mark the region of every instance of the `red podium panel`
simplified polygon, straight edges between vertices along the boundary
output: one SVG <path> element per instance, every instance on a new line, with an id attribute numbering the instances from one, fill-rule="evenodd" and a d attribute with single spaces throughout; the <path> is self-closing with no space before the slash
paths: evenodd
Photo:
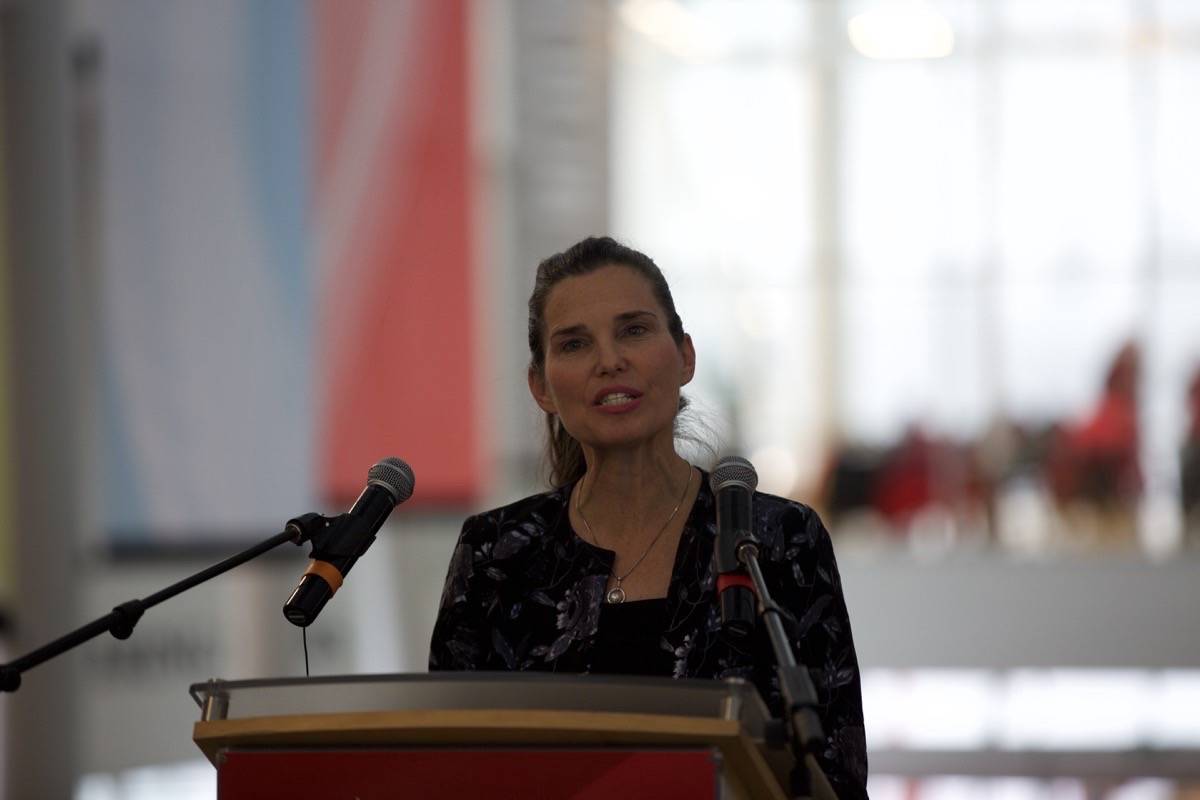
<path id="1" fill-rule="evenodd" d="M 218 769 L 218 800 L 296 800 L 300 798 L 327 798 L 331 800 L 397 800 L 408 798 L 435 800 L 531 798 L 542 800 L 714 800 L 718 797 L 719 767 L 716 749 L 676 750 L 436 749 L 409 750 L 301 750 L 279 751 L 233 750 L 222 753 Z"/>

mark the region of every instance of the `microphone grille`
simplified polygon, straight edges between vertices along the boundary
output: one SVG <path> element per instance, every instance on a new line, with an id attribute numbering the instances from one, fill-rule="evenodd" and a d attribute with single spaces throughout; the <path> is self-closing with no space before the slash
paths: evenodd
<path id="1" fill-rule="evenodd" d="M 374 484 L 381 485 L 391 493 L 397 505 L 404 502 L 411 497 L 415 486 L 415 477 L 412 469 L 405 461 L 396 457 L 389 457 L 381 460 L 371 467 L 368 473 L 368 484 Z"/>
<path id="2" fill-rule="evenodd" d="M 758 482 L 758 476 L 752 464 L 745 458 L 733 456 L 728 456 L 720 460 L 714 469 L 710 477 L 710 486 L 714 492 L 718 492 L 728 484 L 742 484 L 752 492 L 756 489 Z"/>

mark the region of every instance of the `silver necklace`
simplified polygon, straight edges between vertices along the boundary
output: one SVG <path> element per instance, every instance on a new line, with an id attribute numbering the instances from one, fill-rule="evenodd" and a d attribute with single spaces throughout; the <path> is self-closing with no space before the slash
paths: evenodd
<path id="1" fill-rule="evenodd" d="M 676 515 L 690 489 L 694 470 L 689 464 L 688 479 L 682 495 L 667 519 L 641 555 L 623 575 L 614 575 L 617 584 L 606 593 L 606 601 L 611 604 L 619 604 L 625 601 L 626 596 L 622 586 L 623 581 L 632 574 L 652 549 Z M 580 499 L 582 492 L 581 488 L 576 493 L 575 509 L 589 536 L 595 545 L 599 547 L 598 541 L 581 509 Z"/>

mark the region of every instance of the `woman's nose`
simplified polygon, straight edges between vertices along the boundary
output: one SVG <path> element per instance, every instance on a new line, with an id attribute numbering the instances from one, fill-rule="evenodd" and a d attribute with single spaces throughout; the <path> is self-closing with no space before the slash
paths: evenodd
<path id="1" fill-rule="evenodd" d="M 603 342 L 597 346 L 597 370 L 599 374 L 612 374 L 623 371 L 626 366 L 626 361 L 622 352 L 615 342 Z"/>

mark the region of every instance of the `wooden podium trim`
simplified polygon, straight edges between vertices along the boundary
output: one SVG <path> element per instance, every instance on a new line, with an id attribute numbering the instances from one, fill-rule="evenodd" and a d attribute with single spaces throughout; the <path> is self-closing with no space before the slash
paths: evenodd
<path id="1" fill-rule="evenodd" d="M 599 712 L 503 710 L 414 710 L 275 716 L 196 722 L 193 739 L 214 766 L 221 748 L 264 748 L 410 745 L 415 746 L 647 746 L 717 746 L 725 760 L 727 776 L 746 797 L 787 800 L 780 785 L 754 741 L 743 734 L 737 721 L 663 715 Z"/>

